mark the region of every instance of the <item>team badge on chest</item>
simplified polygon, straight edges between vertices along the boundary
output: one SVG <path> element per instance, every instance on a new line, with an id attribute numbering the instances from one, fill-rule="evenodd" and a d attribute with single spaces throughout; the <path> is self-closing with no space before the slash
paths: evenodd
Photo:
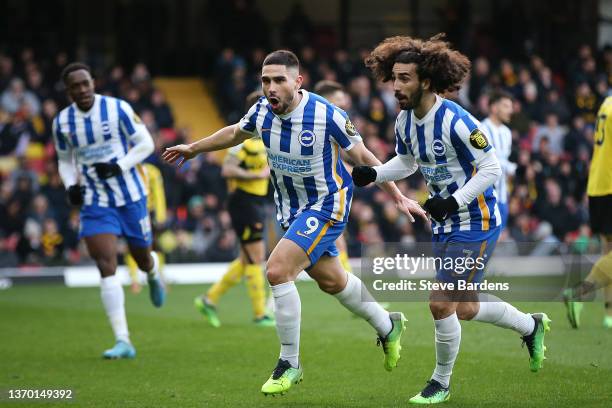
<path id="1" fill-rule="evenodd" d="M 312 147 L 316 140 L 315 133 L 309 130 L 303 130 L 298 137 L 299 144 L 305 147 Z"/>
<path id="2" fill-rule="evenodd" d="M 436 156 L 441 156 L 445 155 L 446 151 L 446 147 L 443 141 L 438 139 L 437 139 L 432 142 L 432 143 L 431 147 L 433 152 Z"/>

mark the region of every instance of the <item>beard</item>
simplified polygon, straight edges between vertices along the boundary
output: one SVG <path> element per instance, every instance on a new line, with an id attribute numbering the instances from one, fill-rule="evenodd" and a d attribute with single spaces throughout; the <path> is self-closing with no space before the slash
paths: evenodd
<path id="1" fill-rule="evenodd" d="M 420 85 L 417 90 L 408 98 L 400 101 L 398 101 L 401 109 L 404 110 L 408 110 L 415 109 L 421 102 L 423 94 L 423 90 Z"/>
<path id="2" fill-rule="evenodd" d="M 293 101 L 293 97 L 292 95 L 288 97 L 288 98 L 284 100 L 278 97 L 275 97 L 278 102 L 275 107 L 271 108 L 273 112 L 278 115 L 286 113 Z"/>

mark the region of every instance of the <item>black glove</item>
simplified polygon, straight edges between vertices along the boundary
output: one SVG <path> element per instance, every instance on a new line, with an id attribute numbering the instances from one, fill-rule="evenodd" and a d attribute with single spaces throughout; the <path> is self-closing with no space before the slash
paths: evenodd
<path id="1" fill-rule="evenodd" d="M 81 206 L 84 202 L 85 186 L 80 185 L 76 184 L 71 186 L 67 190 L 67 197 L 70 204 L 74 206 Z"/>
<path id="2" fill-rule="evenodd" d="M 426 211 L 430 213 L 431 217 L 435 220 L 439 222 L 443 222 L 448 216 L 459 208 L 458 203 L 452 195 L 445 199 L 438 196 L 433 197 L 428 199 L 425 203 L 423 207 Z"/>
<path id="3" fill-rule="evenodd" d="M 122 173 L 120 166 L 116 163 L 94 163 L 93 166 L 97 174 L 100 179 L 107 179 L 118 175 Z"/>
<path id="4" fill-rule="evenodd" d="M 376 180 L 377 174 L 376 170 L 372 167 L 368 166 L 355 166 L 352 171 L 352 177 L 355 185 L 360 187 L 365 186 Z"/>

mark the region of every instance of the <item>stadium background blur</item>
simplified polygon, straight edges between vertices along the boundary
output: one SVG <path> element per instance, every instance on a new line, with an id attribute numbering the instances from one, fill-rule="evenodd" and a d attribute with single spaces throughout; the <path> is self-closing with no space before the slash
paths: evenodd
<path id="1" fill-rule="evenodd" d="M 168 202 L 168 222 L 160 227 L 159 244 L 170 262 L 203 262 L 230 261 L 236 256 L 237 244 L 226 208 L 227 184 L 220 174 L 221 155 L 201 155 L 183 172 L 162 163 L 159 156 L 165 147 L 205 136 L 176 121 L 177 110 L 157 85 L 156 77 L 197 77 L 203 80 L 225 122 L 234 123 L 244 114 L 244 97 L 259 86 L 259 71 L 264 55 L 279 46 L 294 50 L 301 59 L 305 90 L 321 79 L 335 80 L 345 85 L 352 99 L 349 114 L 370 149 L 384 162 L 394 155 L 393 121 L 398 110 L 390 84 L 374 84 L 362 61 L 370 48 L 390 33 L 425 37 L 444 30 L 453 45 L 473 59 L 472 76 L 459 93 L 449 96 L 482 120 L 487 114 L 488 91 L 504 88 L 515 97 L 512 120 L 513 148 L 510 160 L 518 164 L 515 177 L 510 180 L 509 223 L 500 240 L 510 242 L 566 242 L 577 252 L 596 251 L 597 243 L 589 229 L 585 188 L 592 149 L 595 115 L 602 100 L 612 94 L 612 52 L 611 22 L 598 16 L 612 13 L 612 1 L 553 2 L 549 1 L 387 1 L 374 11 L 368 1 L 269 2 L 265 1 L 104 1 L 92 8 L 87 2 L 53 0 L 48 2 L 4 1 L 0 6 L 0 266 L 71 265 L 91 263 L 78 239 L 78 211 L 68 206 L 57 168 L 51 133 L 52 117 L 67 104 L 59 74 L 63 66 L 77 59 L 93 67 L 98 92 L 126 99 L 141 117 L 155 139 L 156 153 L 147 160 L 161 168 Z M 379 189 L 371 188 L 356 190 L 346 236 L 351 257 L 359 257 L 361 243 L 428 240 L 428 225 L 409 223 Z M 423 202 L 427 195 L 423 178 L 418 174 L 398 183 L 407 196 Z M 268 240 L 275 241 L 274 212 L 270 200 Z"/>

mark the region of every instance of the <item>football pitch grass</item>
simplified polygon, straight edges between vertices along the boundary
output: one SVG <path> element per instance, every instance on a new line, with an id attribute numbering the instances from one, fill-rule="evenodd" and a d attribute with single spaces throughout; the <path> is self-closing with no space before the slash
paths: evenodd
<path id="1" fill-rule="evenodd" d="M 334 298 L 323 293 L 311 282 L 298 283 L 302 304 L 301 356 L 304 369 L 304 382 L 281 397 L 264 397 L 259 390 L 274 368 L 278 357 L 278 342 L 274 328 L 261 328 L 253 326 L 250 305 L 244 286 L 237 286 L 222 299 L 219 310 L 223 326 L 218 329 L 210 328 L 192 306 L 193 298 L 202 291 L 203 286 L 173 286 L 166 305 L 158 310 L 150 305 L 146 286 L 140 295 L 134 296 L 125 288 L 131 338 L 137 350 L 136 360 L 103 361 L 101 351 L 112 346 L 113 338 L 101 305 L 98 288 L 72 289 L 61 286 L 19 286 L 0 292 L 0 388 L 3 393 L 0 405 L 30 406 L 149 407 L 175 406 L 180 407 L 407 407 L 409 398 L 423 387 L 434 366 L 433 327 L 427 303 L 393 303 L 391 309 L 404 312 L 408 319 L 399 366 L 390 374 L 383 369 L 381 348 L 376 347 L 374 331 L 363 321 L 352 317 Z M 461 347 L 451 386 L 451 400 L 444 407 L 603 407 L 612 404 L 612 331 L 602 328 L 603 308 L 601 303 L 586 304 L 581 330 L 572 330 L 566 321 L 564 307 L 559 303 L 518 303 L 525 312 L 545 311 L 552 320 L 552 331 L 547 335 L 548 359 L 539 373 L 530 373 L 528 365 L 528 354 L 517 334 L 487 324 L 464 322 Z M 74 402 L 7 402 L 6 389 L 74 389 Z"/>

